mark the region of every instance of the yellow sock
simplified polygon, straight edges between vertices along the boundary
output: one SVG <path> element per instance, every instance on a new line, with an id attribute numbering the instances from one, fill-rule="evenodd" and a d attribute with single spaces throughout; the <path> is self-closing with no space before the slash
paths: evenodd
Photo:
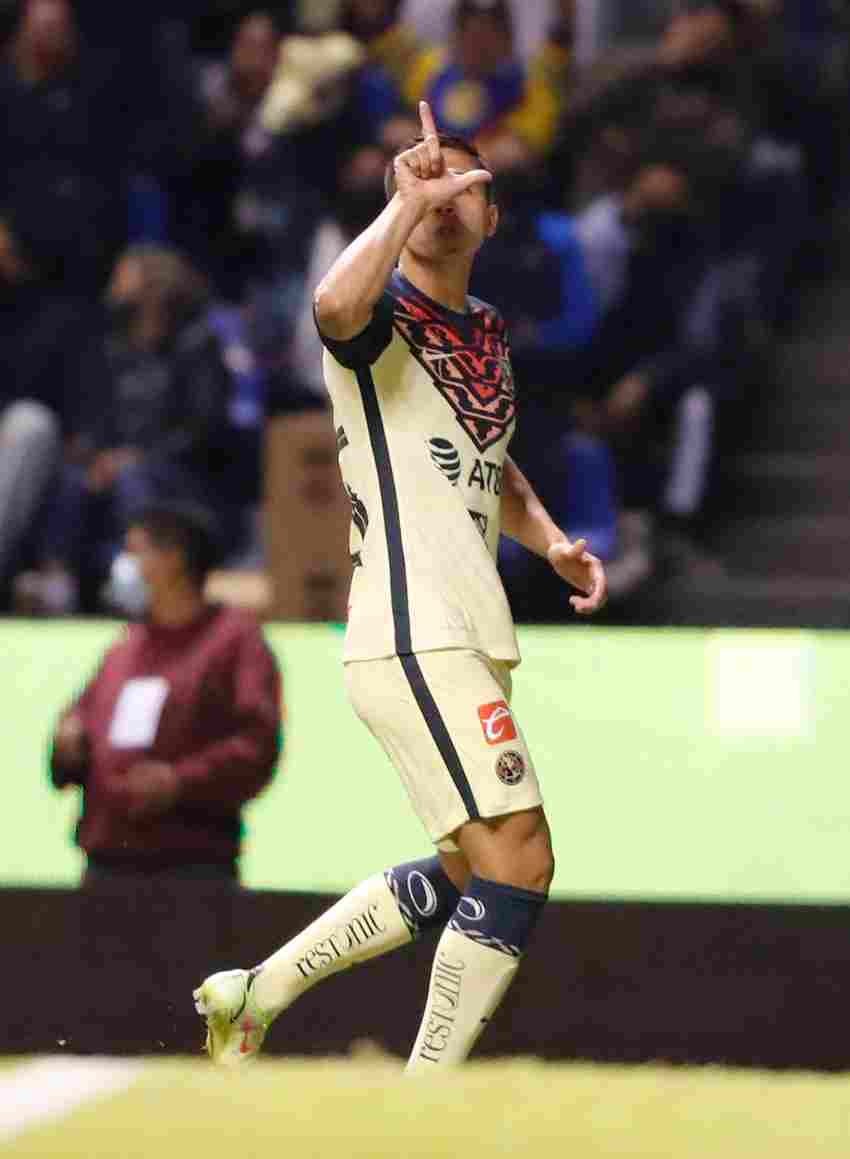
<path id="1" fill-rule="evenodd" d="M 261 1009 L 274 1017 L 312 986 L 329 976 L 411 942 L 411 934 L 383 874 L 379 874 L 363 882 L 260 965 L 253 986 L 253 994 Z"/>
<path id="2" fill-rule="evenodd" d="M 424 1016 L 406 1069 L 408 1073 L 428 1073 L 440 1067 L 457 1065 L 466 1059 L 490 1018 L 502 1000 L 519 967 L 519 959 L 476 941 L 453 929 L 446 928 L 437 946 Z"/>

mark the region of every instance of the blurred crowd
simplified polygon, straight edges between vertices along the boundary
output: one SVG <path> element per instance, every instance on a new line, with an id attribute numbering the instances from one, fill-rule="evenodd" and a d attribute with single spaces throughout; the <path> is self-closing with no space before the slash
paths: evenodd
<path id="1" fill-rule="evenodd" d="M 502 227 L 480 256 L 472 291 L 500 307 L 508 322 L 523 415 L 513 453 L 561 523 L 609 561 L 614 595 L 632 590 L 660 567 L 719 569 L 698 534 L 717 456 L 717 415 L 740 400 L 769 363 L 772 346 L 795 319 L 803 287 L 827 273 L 829 217 L 844 191 L 842 153 L 848 98 L 843 9 L 824 0 L 658 0 L 667 20 L 659 37 L 609 48 L 586 62 L 576 50 L 583 0 L 525 0 L 547 8 L 546 33 L 519 48 L 520 0 L 446 0 L 449 31 L 443 43 L 429 43 L 417 0 L 359 0 L 256 8 L 238 0 L 124 6 L 88 0 L 21 0 L 5 4 L 0 89 L 3 170 L 0 183 L 0 587 L 4 607 L 41 615 L 99 609 L 111 598 L 108 578 L 134 510 L 152 502 L 188 499 L 215 509 L 232 559 L 250 550 L 259 495 L 263 428 L 270 416 L 325 407 L 310 291 L 342 248 L 380 210 L 387 157 L 417 132 L 415 102 L 426 96 L 442 129 L 474 137 L 495 172 Z M 566 606 L 537 561 L 506 543 L 501 563 L 516 612 L 528 618 L 557 616 Z"/>

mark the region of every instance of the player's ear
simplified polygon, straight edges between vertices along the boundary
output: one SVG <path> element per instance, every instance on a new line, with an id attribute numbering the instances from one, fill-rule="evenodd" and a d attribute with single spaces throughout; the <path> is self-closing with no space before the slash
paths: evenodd
<path id="1" fill-rule="evenodd" d="M 488 225 L 486 237 L 491 238 L 497 230 L 500 218 L 498 205 L 491 203 L 488 207 Z"/>

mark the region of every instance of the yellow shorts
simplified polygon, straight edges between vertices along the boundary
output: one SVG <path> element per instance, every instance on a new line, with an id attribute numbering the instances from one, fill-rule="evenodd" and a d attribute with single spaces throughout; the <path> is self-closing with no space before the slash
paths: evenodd
<path id="1" fill-rule="evenodd" d="M 377 739 L 397 769 L 416 812 L 433 841 L 445 852 L 458 849 L 450 836 L 468 820 L 498 817 L 542 805 L 536 772 L 521 731 L 510 710 L 511 678 L 509 666 L 469 650 L 447 650 L 348 663 L 345 667 L 346 691 L 356 713 Z"/>

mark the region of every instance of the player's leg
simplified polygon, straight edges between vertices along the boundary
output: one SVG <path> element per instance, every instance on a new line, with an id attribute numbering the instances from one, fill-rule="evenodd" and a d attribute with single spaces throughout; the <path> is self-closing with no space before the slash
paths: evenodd
<path id="1" fill-rule="evenodd" d="M 430 1070 L 464 1060 L 510 985 L 547 898 L 553 871 L 551 842 L 534 767 L 522 734 L 509 708 L 510 675 L 505 668 L 473 653 L 428 653 L 407 661 L 408 673 L 442 762 L 416 772 L 412 793 L 419 812 L 442 851 L 448 842 L 460 857 L 443 863 L 463 894 L 437 946 L 424 1018 L 409 1064 L 411 1070 Z"/>
<path id="2" fill-rule="evenodd" d="M 196 1008 L 208 1021 L 207 1049 L 213 1059 L 226 1065 L 241 1063 L 257 1053 L 272 1022 L 301 995 L 327 977 L 408 944 L 423 933 L 443 927 L 457 907 L 461 895 L 436 856 L 398 866 L 365 880 L 258 966 L 211 975 L 194 993 Z"/>
<path id="3" fill-rule="evenodd" d="M 441 850 L 440 856 L 402 866 L 368 879 L 257 968 L 213 975 L 194 993 L 198 1009 L 207 1019 L 209 1053 L 221 1063 L 237 1063 L 257 1053 L 270 1022 L 300 995 L 321 979 L 409 942 L 418 933 L 442 926 L 463 909 L 459 891 L 470 884 L 470 856 L 444 835 L 456 832 L 465 841 L 463 824 L 469 816 L 500 816 L 533 808 L 541 801 L 530 758 L 500 695 L 509 696 L 509 679 L 498 680 L 488 662 L 473 653 L 431 653 L 420 663 L 413 658 L 348 665 L 347 682 L 354 707 L 379 740 L 400 773 L 420 818 Z M 423 668 L 440 700 L 460 749 L 447 765 L 447 728 L 424 680 Z M 475 1041 L 476 1033 L 459 1032 L 445 1061 L 461 1061 Z M 494 1008 L 514 973 L 515 963 L 510 961 L 509 977 L 497 994 L 492 985 L 465 987 L 468 994 L 480 994 Z M 462 786 L 464 766 L 475 771 L 479 810 L 470 785 Z M 486 724 L 475 706 L 493 708 L 497 707 L 496 725 Z M 517 946 L 524 943 L 521 929 L 513 934 Z M 437 972 L 431 986 L 442 986 Z"/>
<path id="4" fill-rule="evenodd" d="M 439 849 L 439 857 L 443 870 L 460 894 L 466 890 L 470 876 L 470 867 L 466 858 L 457 847 L 450 851 L 445 849 Z"/>
<path id="5" fill-rule="evenodd" d="M 257 967 L 213 974 L 194 993 L 196 1007 L 208 1022 L 207 1048 L 212 1057 L 225 1065 L 241 1063 L 256 1054 L 272 1021 L 308 989 L 329 976 L 410 943 L 414 938 L 433 929 L 442 929 L 456 908 L 461 894 L 454 881 L 465 884 L 469 869 L 458 851 L 445 855 L 448 873 L 438 855 L 401 865 L 365 880 Z M 365 718 L 364 702 L 377 707 L 368 722 L 395 764 L 405 763 L 394 732 L 420 734 L 424 743 L 429 742 L 415 701 L 409 695 L 397 660 L 354 666 L 359 670 L 347 683 L 356 687 L 355 701 Z M 381 705 L 387 719 L 381 724 Z M 416 744 L 410 750 L 416 760 Z"/>
<path id="6" fill-rule="evenodd" d="M 548 827 L 542 807 L 494 819 L 472 821 L 463 826 L 454 838 L 470 868 L 470 876 L 457 907 L 441 937 L 436 950 L 424 1016 L 408 1064 L 408 1071 L 424 1072 L 465 1060 L 514 978 L 547 898 L 554 866 Z"/>
<path id="7" fill-rule="evenodd" d="M 507 885 L 543 893 L 548 893 L 554 870 L 554 859 L 548 822 L 542 806 L 499 817 L 468 822 L 454 837 L 462 853 L 463 862 L 468 865 L 471 875 Z"/>

